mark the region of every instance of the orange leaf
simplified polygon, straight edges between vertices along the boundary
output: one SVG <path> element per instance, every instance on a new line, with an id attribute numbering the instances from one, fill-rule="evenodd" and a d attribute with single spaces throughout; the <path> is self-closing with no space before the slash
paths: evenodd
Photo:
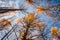
<path id="1" fill-rule="evenodd" d="M 57 27 L 53 27 L 52 26 L 51 31 L 53 35 L 57 35 Z"/>
<path id="2" fill-rule="evenodd" d="M 44 10 L 42 6 L 37 6 L 36 11 L 39 12 L 44 12 Z"/>
<path id="3" fill-rule="evenodd" d="M 8 24 L 11 25 L 11 23 L 10 20 L 3 18 L 2 21 L 0 22 L 0 30 L 1 30 L 6 27 L 7 24 L 8 25 Z M 9 26 L 7 26 L 8 28 Z"/>
<path id="4" fill-rule="evenodd" d="M 31 14 L 27 14 L 25 17 L 25 21 L 26 23 L 30 23 L 34 21 L 35 20 L 35 16 L 34 15 L 30 13 Z"/>
<path id="5" fill-rule="evenodd" d="M 24 32 L 21 32 L 20 37 L 23 38 L 24 34 Z"/>

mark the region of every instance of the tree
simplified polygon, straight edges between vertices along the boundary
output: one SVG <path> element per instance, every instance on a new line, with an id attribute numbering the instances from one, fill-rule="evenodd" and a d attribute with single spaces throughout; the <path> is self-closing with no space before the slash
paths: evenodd
<path id="1" fill-rule="evenodd" d="M 37 15 L 34 14 L 36 13 L 29 13 L 24 17 L 23 22 L 23 26 L 21 27 L 25 28 L 24 32 L 21 32 L 19 40 L 20 40 L 21 37 L 21 40 L 32 40 L 31 37 L 32 38 L 35 37 L 30 34 L 29 34 L 30 36 L 30 38 L 28 38 L 27 37 L 28 33 L 31 33 L 29 32 L 31 31 L 28 29 L 32 28 L 36 28 L 34 27 L 39 28 L 41 29 L 35 29 L 40 32 L 38 33 L 41 33 L 39 37 L 42 36 L 43 39 L 45 39 L 44 36 L 44 32 L 43 34 L 44 30 L 47 30 L 45 29 L 46 25 L 44 23 L 40 22 L 39 17 L 38 19 Z M 37 36 L 38 36 L 38 35 L 37 34 Z"/>

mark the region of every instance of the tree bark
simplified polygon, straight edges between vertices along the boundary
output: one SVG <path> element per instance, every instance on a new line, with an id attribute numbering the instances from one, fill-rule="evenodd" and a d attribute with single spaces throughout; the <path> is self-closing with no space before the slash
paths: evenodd
<path id="1" fill-rule="evenodd" d="M 23 37 L 22 40 L 27 40 L 26 37 L 28 33 L 28 30 L 30 26 L 28 25 L 27 24 L 26 32 L 25 32 Z"/>

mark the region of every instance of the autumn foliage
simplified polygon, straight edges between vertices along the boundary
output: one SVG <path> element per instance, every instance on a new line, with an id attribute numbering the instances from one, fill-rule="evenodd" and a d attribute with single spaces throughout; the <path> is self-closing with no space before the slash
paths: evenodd
<path id="1" fill-rule="evenodd" d="M 56 36 L 57 35 L 57 31 L 58 31 L 57 27 L 52 27 L 51 29 L 52 35 Z"/>
<path id="2" fill-rule="evenodd" d="M 19 0 L 18 2 L 17 0 L 13 0 L 14 2 L 12 2 L 10 1 L 11 3 L 8 2 L 8 0 L 7 0 L 7 2 L 6 2 L 6 0 L 1 0 L 1 1 L 5 1 L 5 2 L 2 2 L 5 3 L 6 2 L 6 4 L 4 4 L 6 8 L 6 4 L 8 4 L 9 7 L 9 4 L 13 4 L 11 5 L 11 9 L 10 9 L 6 11 L 6 10 L 2 10 L 4 8 L 2 7 L 2 9 L 0 11 L 1 14 L 0 14 L 0 19 L 2 17 L 2 20 L 0 20 L 0 31 L 3 31 L 4 28 L 4 32 L 6 29 L 8 32 L 6 33 L 7 34 L 2 37 L 2 40 L 6 40 L 7 39 L 7 40 L 11 40 L 11 38 L 9 39 L 9 37 L 8 36 L 10 36 L 11 34 L 16 35 L 13 38 L 15 38 L 15 39 L 12 40 L 58 40 L 59 39 L 60 40 L 60 31 L 58 27 L 60 27 L 60 13 L 59 12 L 60 12 L 59 7 L 60 6 L 60 3 L 59 4 L 54 4 L 54 1 L 51 0 Z M 5 16 L 7 16 L 8 13 L 8 16 L 10 15 L 13 15 L 7 18 L 4 18 Z M 56 27 L 55 27 L 55 24 L 58 24 L 58 25 L 56 25 Z M 10 29 L 9 30 L 7 30 L 8 28 L 9 27 Z M 55 3 L 59 3 L 55 0 L 56 2 Z M 51 2 L 51 5 L 50 5 L 50 2 Z M 14 17 L 12 17 L 14 15 Z M 12 27 L 10 28 L 10 26 Z M 7 29 L 5 27 L 7 27 Z M 19 2 L 22 1 L 22 2 Z M 18 3 L 16 4 L 16 3 Z M 20 3 L 22 3 L 20 4 Z M 20 5 L 22 5 L 20 6 Z M 4 13 L 2 14 L 2 13 Z M 15 18 L 15 17 L 17 17 Z M 12 19 L 10 20 L 10 19 Z M 50 24 L 50 23 L 52 23 Z M 7 27 L 7 26 L 9 26 Z M 50 28 L 52 28 L 50 29 Z M 17 34 L 19 34 L 17 35 Z M 8 2 L 8 3 L 7 2 Z M 53 2 L 53 3 L 52 2 Z M 2 11 L 1 11 L 2 10 Z M 5 11 L 5 12 L 4 11 Z M 11 18 L 10 17 L 11 17 Z M 58 20 L 59 19 L 59 20 Z M 58 23 L 57 22 L 58 22 Z M 54 26 L 54 27 L 53 26 Z M 3 33 L 2 33 L 3 34 Z M 14 33 L 14 34 L 13 33 Z M 50 35 L 49 34 L 50 34 Z M 16 37 L 16 38 L 15 38 Z"/>
<path id="3" fill-rule="evenodd" d="M 36 11 L 39 12 L 44 12 L 44 10 L 42 6 L 37 6 Z"/>
<path id="4" fill-rule="evenodd" d="M 9 24 L 10 26 L 11 24 L 10 20 L 3 18 L 1 22 L 0 21 L 0 25 L 1 31 L 4 27 L 5 29 L 5 26 Z"/>
<path id="5" fill-rule="evenodd" d="M 29 13 L 31 14 L 27 14 L 25 17 L 25 23 L 29 23 L 28 24 L 33 22 L 35 19 L 36 18 L 33 13 Z"/>

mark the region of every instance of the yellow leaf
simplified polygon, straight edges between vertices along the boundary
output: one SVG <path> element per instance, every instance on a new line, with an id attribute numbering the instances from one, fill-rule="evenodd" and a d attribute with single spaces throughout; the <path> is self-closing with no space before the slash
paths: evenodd
<path id="1" fill-rule="evenodd" d="M 52 27 L 51 29 L 52 35 L 57 35 L 57 27 Z"/>
<path id="2" fill-rule="evenodd" d="M 36 11 L 39 12 L 44 12 L 44 10 L 42 6 L 37 6 Z"/>
<path id="3" fill-rule="evenodd" d="M 23 38 L 24 34 L 24 32 L 21 32 L 20 37 Z"/>
<path id="4" fill-rule="evenodd" d="M 11 24 L 10 20 L 3 18 L 1 22 L 0 23 L 0 30 L 4 29 L 6 26 L 7 28 L 10 27 L 5 25 L 11 25 Z"/>
<path id="5" fill-rule="evenodd" d="M 11 24 L 11 21 L 7 19 L 3 18 L 2 21 L 3 19 L 2 23 L 5 25 L 7 24 Z M 6 24 L 4 24 L 4 23 L 5 23 Z"/>
<path id="6" fill-rule="evenodd" d="M 27 14 L 25 17 L 25 21 L 26 23 L 30 23 L 34 21 L 35 20 L 35 16 L 34 15 L 30 13 L 31 14 Z"/>

